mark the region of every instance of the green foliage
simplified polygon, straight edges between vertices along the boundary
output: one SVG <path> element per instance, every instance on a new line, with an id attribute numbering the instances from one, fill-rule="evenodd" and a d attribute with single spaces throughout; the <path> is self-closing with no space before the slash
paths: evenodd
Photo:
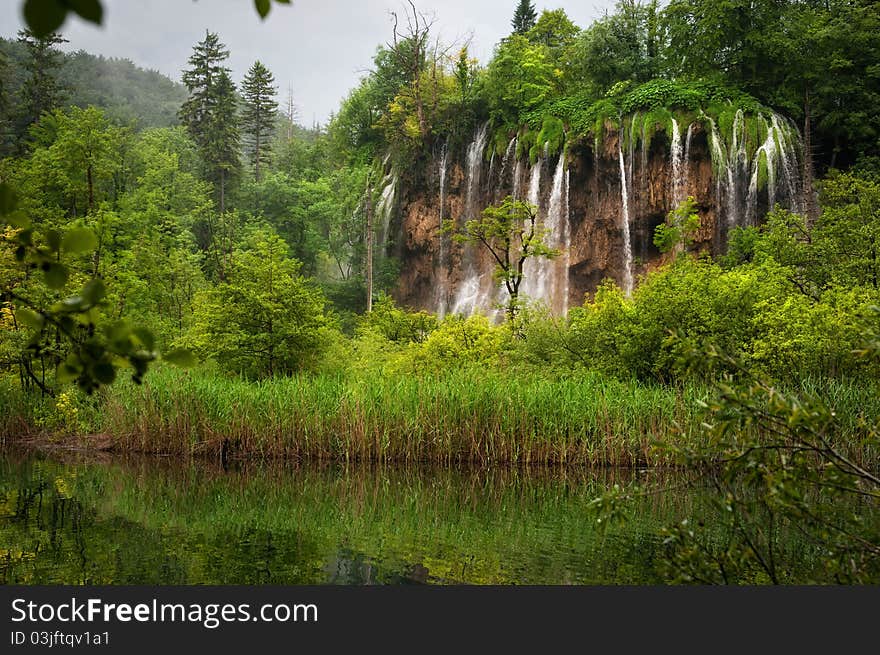
<path id="1" fill-rule="evenodd" d="M 547 47 L 541 44 L 533 43 L 526 37 L 515 34 L 499 45 L 493 58 L 488 67 L 482 88 L 494 124 L 512 128 L 518 126 L 529 112 L 537 110 L 550 100 L 557 88 L 556 68 Z"/>
<path id="2" fill-rule="evenodd" d="M 671 212 L 670 212 L 665 223 L 658 225 L 655 230 L 654 243 L 663 254 L 672 251 L 679 252 L 693 243 L 694 236 L 700 228 L 700 218 L 696 211 L 696 200 L 690 196 Z"/>
<path id="3" fill-rule="evenodd" d="M 534 27 L 537 17 L 534 5 L 530 0 L 519 0 L 511 24 L 515 34 L 524 34 Z"/>
<path id="4" fill-rule="evenodd" d="M 359 332 L 375 331 L 388 341 L 404 344 L 413 343 L 423 343 L 437 327 L 437 321 L 434 316 L 425 312 L 408 312 L 395 306 L 393 299 L 386 294 L 380 293 L 373 305 L 372 311 L 361 318 Z"/>
<path id="5" fill-rule="evenodd" d="M 29 28 L 39 38 L 43 38 L 60 29 L 64 23 L 69 13 L 73 12 L 84 20 L 100 25 L 103 19 L 103 8 L 100 0 L 23 0 L 22 13 Z"/>
<path id="6" fill-rule="evenodd" d="M 313 365 L 325 345 L 330 324 L 324 313 L 324 299 L 318 290 L 300 275 L 298 262 L 287 258 L 285 244 L 277 235 L 256 233 L 252 249 L 236 251 L 231 260 L 230 280 L 199 293 L 195 298 L 193 324 L 181 343 L 207 358 L 213 358 L 226 370 L 254 378 L 289 374 Z"/>
<path id="7" fill-rule="evenodd" d="M 865 583 L 875 580 L 880 570 L 880 526 L 875 519 L 880 496 L 880 478 L 858 458 L 864 453 L 876 456 L 880 440 L 875 423 L 861 421 L 857 429 L 862 447 L 855 456 L 847 452 L 838 437 L 845 429 L 833 405 L 811 392 L 787 393 L 770 380 L 748 374 L 738 360 L 711 349 L 687 353 L 689 360 L 702 367 L 708 361 L 723 360 L 725 367 L 741 371 L 746 380 L 724 379 L 708 405 L 702 445 L 677 449 L 686 464 L 704 469 L 731 539 L 721 547 L 701 525 L 680 524 L 667 529 L 667 542 L 671 545 L 670 572 L 679 582 L 727 584 L 756 579 L 775 584 L 792 582 L 787 553 L 779 547 L 778 534 L 794 526 L 822 547 L 822 569 L 816 571 L 816 582 Z"/>
<path id="8" fill-rule="evenodd" d="M 260 181 L 260 166 L 270 163 L 272 148 L 271 140 L 276 122 L 277 102 L 275 98 L 277 90 L 274 86 L 274 76 L 261 62 L 256 61 L 249 70 L 242 83 L 243 112 L 241 116 L 242 132 L 245 138 L 245 150 L 253 167 L 255 180 Z"/>
<path id="9" fill-rule="evenodd" d="M 237 118 L 237 107 L 236 90 L 230 76 L 230 69 L 222 65 L 229 56 L 229 52 L 215 33 L 206 32 L 205 39 L 196 45 L 189 60 L 190 68 L 184 71 L 182 79 L 191 95 L 183 104 L 178 115 L 199 148 L 206 170 L 206 177 L 215 187 L 218 208 L 221 213 L 226 212 L 226 196 L 227 186 L 237 173 L 240 165 L 239 154 L 240 136 Z"/>

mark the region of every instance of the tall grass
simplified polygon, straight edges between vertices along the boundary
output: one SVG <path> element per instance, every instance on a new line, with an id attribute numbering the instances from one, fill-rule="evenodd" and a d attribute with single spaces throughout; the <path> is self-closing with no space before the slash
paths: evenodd
<path id="1" fill-rule="evenodd" d="M 298 459 L 395 462 L 546 464 L 574 464 L 628 466 L 671 464 L 674 457 L 657 443 L 685 445 L 700 437 L 700 422 L 705 418 L 696 401 L 707 396 L 707 389 L 696 385 L 679 388 L 625 382 L 591 374 L 573 379 L 554 380 L 500 372 L 452 370 L 438 377 L 383 376 L 365 377 L 303 376 L 255 382 L 223 377 L 205 370 L 188 372 L 157 368 L 141 386 L 121 381 L 94 400 L 80 402 L 77 426 L 56 426 L 54 433 L 105 435 L 115 449 L 136 452 L 176 454 L 237 454 Z M 880 399 L 873 388 L 839 384 L 827 392 L 856 435 L 859 415 L 880 416 Z M 2 401 L 4 434 L 13 434 L 32 419 L 33 408 L 12 393 Z"/>

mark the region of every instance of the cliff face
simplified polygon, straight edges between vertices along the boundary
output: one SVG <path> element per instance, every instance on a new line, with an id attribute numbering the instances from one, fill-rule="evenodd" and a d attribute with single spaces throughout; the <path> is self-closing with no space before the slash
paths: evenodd
<path id="1" fill-rule="evenodd" d="M 509 194 L 538 206 L 540 219 L 547 227 L 549 244 L 564 253 L 555 262 L 534 262 L 527 268 L 523 287 L 530 300 L 542 300 L 557 314 L 581 303 L 606 277 L 615 280 L 625 291 L 638 283 L 638 277 L 666 260 L 653 243 L 655 228 L 665 221 L 670 211 L 688 196 L 693 196 L 702 223 L 691 250 L 721 254 L 731 226 L 752 223 L 765 213 L 771 200 L 792 206 L 796 199 L 795 182 L 786 177 L 796 157 L 793 141 L 786 161 L 787 139 L 772 135 L 748 157 L 735 135 L 726 144 L 702 123 L 694 123 L 679 132 L 677 124 L 671 135 L 662 130 L 656 133 L 647 148 L 627 137 L 624 131 L 608 130 L 598 147 L 584 142 L 571 143 L 564 164 L 556 155 L 540 159 L 533 165 L 514 157 L 513 141 L 506 156 L 484 157 L 485 135 L 478 134 L 467 153 L 433 157 L 420 185 L 401 189 L 392 217 L 388 253 L 400 259 L 401 271 L 395 295 L 401 305 L 440 313 L 493 313 L 506 296 L 492 277 L 493 264 L 487 252 L 456 243 L 440 233 L 441 219 L 454 219 L 458 225 Z"/>

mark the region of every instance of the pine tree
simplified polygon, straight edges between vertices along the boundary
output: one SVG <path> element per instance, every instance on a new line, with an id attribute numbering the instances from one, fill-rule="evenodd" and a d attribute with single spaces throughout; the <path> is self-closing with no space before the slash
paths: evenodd
<path id="1" fill-rule="evenodd" d="M 222 64 L 229 56 L 229 52 L 216 33 L 206 32 L 206 38 L 197 44 L 189 60 L 190 68 L 183 72 L 182 80 L 191 94 L 182 106 L 178 115 L 199 149 L 206 167 L 206 178 L 214 185 L 219 212 L 225 212 L 227 187 L 240 168 L 239 152 L 240 140 L 238 125 L 236 90 L 230 76 L 230 70 Z"/>
<path id="2" fill-rule="evenodd" d="M 244 103 L 242 115 L 242 124 L 249 161 L 253 167 L 255 179 L 260 182 L 260 164 L 268 164 L 271 154 L 271 143 L 269 139 L 275 127 L 277 108 L 275 80 L 273 75 L 260 61 L 256 61 L 248 72 L 242 84 L 242 92 Z"/>
<path id="3" fill-rule="evenodd" d="M 57 108 L 64 101 L 64 90 L 56 77 L 61 65 L 59 59 L 61 54 L 55 46 L 68 41 L 57 34 L 53 33 L 41 38 L 26 30 L 18 31 L 18 41 L 26 47 L 29 56 L 25 64 L 26 78 L 22 88 L 16 130 L 19 137 L 23 137 L 29 126 L 39 121 L 42 114 Z"/>
<path id="4" fill-rule="evenodd" d="M 536 25 L 537 15 L 534 5 L 530 0 L 520 0 L 512 20 L 512 26 L 516 34 L 524 34 Z"/>

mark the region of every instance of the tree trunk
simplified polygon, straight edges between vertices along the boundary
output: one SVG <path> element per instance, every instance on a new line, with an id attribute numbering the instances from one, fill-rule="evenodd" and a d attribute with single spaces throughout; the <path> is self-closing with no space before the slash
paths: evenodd
<path id="1" fill-rule="evenodd" d="M 221 169 L 220 174 L 220 186 L 219 209 L 220 213 L 223 214 L 225 213 L 225 179 L 226 175 L 225 170 Z"/>
<path id="2" fill-rule="evenodd" d="M 258 127 L 255 136 L 255 178 L 256 182 L 260 183 L 260 145 L 261 147 L 260 131 Z"/>
<path id="3" fill-rule="evenodd" d="M 94 193 L 93 176 L 93 172 L 90 164 L 87 168 L 87 175 L 88 197 L 88 213 L 91 214 L 94 209 Z"/>

